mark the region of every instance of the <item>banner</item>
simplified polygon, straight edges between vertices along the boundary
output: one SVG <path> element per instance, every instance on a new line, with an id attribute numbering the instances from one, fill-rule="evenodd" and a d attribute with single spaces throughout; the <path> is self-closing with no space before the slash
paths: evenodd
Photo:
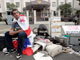
<path id="1" fill-rule="evenodd" d="M 61 17 L 52 17 L 50 21 L 51 21 L 51 35 L 52 37 L 56 36 L 60 36 L 61 34 Z"/>
<path id="2" fill-rule="evenodd" d="M 67 34 L 74 33 L 80 33 L 80 26 L 76 26 L 75 25 L 71 26 L 62 26 L 64 33 L 66 34 L 69 33 Z"/>

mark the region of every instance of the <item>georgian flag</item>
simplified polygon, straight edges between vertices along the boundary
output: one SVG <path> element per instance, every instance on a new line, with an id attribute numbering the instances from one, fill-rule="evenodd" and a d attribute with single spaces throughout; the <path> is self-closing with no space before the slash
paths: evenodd
<path id="1" fill-rule="evenodd" d="M 23 54 L 28 55 L 29 56 L 33 54 L 33 51 L 31 47 L 32 47 L 33 43 L 33 37 L 34 39 L 33 35 L 33 31 L 32 33 L 30 26 L 29 27 L 29 23 L 27 19 L 24 15 L 20 15 L 19 19 L 18 20 L 14 19 L 14 22 L 17 22 L 22 29 L 24 30 L 27 35 L 27 38 L 25 40 L 23 50 Z"/>

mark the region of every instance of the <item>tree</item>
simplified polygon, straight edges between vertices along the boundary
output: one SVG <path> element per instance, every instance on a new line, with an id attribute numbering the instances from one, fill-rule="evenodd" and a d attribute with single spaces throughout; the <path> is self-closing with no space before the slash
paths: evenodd
<path id="1" fill-rule="evenodd" d="M 70 16 L 72 12 L 72 9 L 70 4 L 64 3 L 66 4 L 60 5 L 57 9 L 59 10 L 60 9 L 62 17 L 63 16 Z"/>
<path id="2" fill-rule="evenodd" d="M 13 9 L 17 8 L 15 4 L 13 3 L 9 3 L 8 2 L 7 7 L 9 10 L 13 10 Z"/>

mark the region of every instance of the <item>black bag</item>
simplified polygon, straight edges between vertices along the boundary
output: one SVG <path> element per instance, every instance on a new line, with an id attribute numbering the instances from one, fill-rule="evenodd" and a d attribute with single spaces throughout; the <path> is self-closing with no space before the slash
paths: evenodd
<path id="1" fill-rule="evenodd" d="M 55 44 L 60 42 L 52 37 L 50 37 L 49 40 Z"/>
<path id="2" fill-rule="evenodd" d="M 5 48 L 5 40 L 4 36 L 0 36 L 0 51 L 4 50 L 2 49 Z"/>
<path id="3" fill-rule="evenodd" d="M 38 35 L 44 36 L 48 37 L 49 36 L 47 27 L 43 24 L 40 24 L 37 31 Z"/>
<path id="4" fill-rule="evenodd" d="M 46 26 L 44 24 L 40 24 L 38 29 L 42 31 L 44 31 L 48 30 Z"/>

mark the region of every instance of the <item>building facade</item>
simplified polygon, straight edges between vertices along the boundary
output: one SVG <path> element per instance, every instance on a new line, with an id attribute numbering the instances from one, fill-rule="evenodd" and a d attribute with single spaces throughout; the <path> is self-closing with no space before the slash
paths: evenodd
<path id="1" fill-rule="evenodd" d="M 9 11 L 7 7 L 7 4 L 10 3 L 14 3 L 17 7 L 17 9 L 21 12 L 25 13 L 25 14 L 28 18 L 30 23 L 34 24 L 37 23 L 39 22 L 37 21 L 44 23 L 44 21 L 47 23 L 49 19 L 49 17 L 58 16 L 62 15 L 61 14 L 60 11 L 57 10 L 58 6 L 62 4 L 68 3 L 71 4 L 72 7 L 79 10 L 80 8 L 78 3 L 80 3 L 76 0 L 0 0 L 0 15 L 4 16 L 3 17 L 3 18 L 7 18 L 5 17 L 9 14 L 8 10 Z"/>

